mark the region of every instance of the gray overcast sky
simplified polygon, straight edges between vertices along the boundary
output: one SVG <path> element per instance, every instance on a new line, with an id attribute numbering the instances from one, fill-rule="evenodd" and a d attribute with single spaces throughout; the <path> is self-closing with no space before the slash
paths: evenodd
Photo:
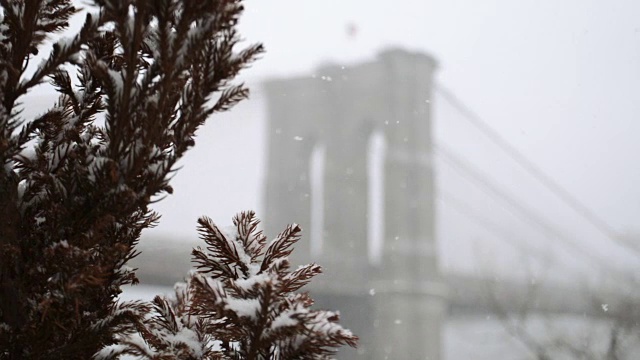
<path id="1" fill-rule="evenodd" d="M 513 0 L 397 0 L 393 1 L 363 0 L 247 0 L 240 33 L 251 42 L 264 42 L 268 53 L 245 74 L 248 79 L 311 74 L 317 66 L 327 62 L 347 65 L 370 59 L 386 47 L 400 47 L 432 54 L 440 64 L 436 77 L 525 155 L 619 231 L 635 230 L 640 212 L 640 169 L 638 165 L 640 122 L 636 119 L 640 110 L 640 1 Z M 185 167 L 175 179 L 176 194 L 157 206 L 164 215 L 162 225 L 154 233 L 195 234 L 194 225 L 197 215 L 208 214 L 217 221 L 228 222 L 235 211 L 260 206 L 264 115 L 257 87 L 254 103 L 241 105 L 231 114 L 212 119 L 200 136 L 198 145 L 184 162 Z M 489 173 L 515 196 L 521 198 L 580 240 L 593 234 L 575 215 L 554 204 L 554 199 L 513 170 L 504 170 L 501 155 L 455 121 L 444 106 L 434 101 L 436 138 L 452 147 Z M 466 234 L 452 232 L 443 248 L 458 249 L 465 246 L 457 238 L 469 238 L 476 229 L 470 228 Z M 594 249 L 606 247 L 607 241 L 597 236 L 593 239 Z M 521 229 L 514 224 L 511 231 L 518 233 Z M 445 213 L 442 219 L 456 221 Z"/>

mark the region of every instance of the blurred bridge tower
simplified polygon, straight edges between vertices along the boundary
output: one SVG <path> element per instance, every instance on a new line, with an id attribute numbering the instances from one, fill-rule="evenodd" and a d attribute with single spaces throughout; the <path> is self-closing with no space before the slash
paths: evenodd
<path id="1" fill-rule="evenodd" d="M 380 54 L 375 61 L 348 67 L 334 66 L 322 67 L 315 76 L 268 81 L 266 85 L 268 112 L 268 151 L 264 222 L 267 235 L 272 237 L 288 223 L 297 222 L 305 229 L 305 235 L 294 253 L 294 263 L 318 262 L 326 270 L 311 289 L 319 307 L 342 310 L 342 323 L 362 337 L 359 351 L 344 350 L 339 357 L 346 359 L 441 359 L 441 329 L 445 314 L 445 287 L 439 272 L 434 233 L 434 190 L 430 103 L 435 62 L 430 56 L 391 49 Z M 370 177 L 370 143 L 375 136 L 384 138 L 386 145 L 382 159 L 379 201 L 383 201 L 381 216 L 370 217 L 372 197 L 369 190 L 374 182 Z M 382 245 L 373 241 L 373 230 L 383 222 Z"/>

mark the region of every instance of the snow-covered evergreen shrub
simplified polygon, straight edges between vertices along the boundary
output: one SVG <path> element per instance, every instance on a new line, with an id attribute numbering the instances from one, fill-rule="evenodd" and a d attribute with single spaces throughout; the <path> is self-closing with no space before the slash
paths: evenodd
<path id="1" fill-rule="evenodd" d="M 172 191 L 169 182 L 175 164 L 194 143 L 194 134 L 211 114 L 227 110 L 248 96 L 248 89 L 229 82 L 262 52 L 261 45 L 252 45 L 239 50 L 236 24 L 243 9 L 240 0 L 95 0 L 78 34 L 56 40 L 52 35 L 68 28 L 68 20 L 78 11 L 70 0 L 0 0 L 0 207 L 0 359 L 91 359 L 99 350 L 131 347 L 136 333 L 141 344 L 181 359 L 192 348 L 176 344 L 178 338 L 191 338 L 153 330 L 173 325 L 162 323 L 172 311 L 182 315 L 190 303 L 175 306 L 158 299 L 153 305 L 140 302 L 116 303 L 122 285 L 137 283 L 134 271 L 125 264 L 137 254 L 135 248 L 142 230 L 154 225 L 159 217 L 148 207 L 161 196 Z M 25 94 L 48 79 L 60 95 L 54 105 L 32 120 L 21 117 Z M 199 330 L 198 324 L 179 325 L 184 333 L 213 334 L 210 326 L 217 321 L 235 321 L 197 314 L 192 315 L 209 328 Z M 40 53 L 46 53 L 43 61 L 34 68 L 32 60 Z M 190 284 L 211 282 L 198 275 Z M 55 40 L 51 52 L 46 52 L 49 40 Z M 203 290 L 193 296 L 204 296 Z M 232 343 L 243 344 L 238 338 Z"/>
<path id="2" fill-rule="evenodd" d="M 206 249 L 193 249 L 193 258 L 198 270 L 191 273 L 186 282 L 177 284 L 175 299 L 155 297 L 150 319 L 137 323 L 135 331 L 124 333 L 119 337 L 119 345 L 107 347 L 99 353 L 98 359 L 111 359 L 120 354 L 137 355 L 147 359 L 328 359 L 340 345 L 356 345 L 357 338 L 338 324 L 339 316 L 334 312 L 309 309 L 314 302 L 306 293 L 296 292 L 322 271 L 319 265 L 313 264 L 301 266 L 291 272 L 287 258 L 299 237 L 300 229 L 297 225 L 289 226 L 272 241 L 267 244 L 266 238 L 257 230 L 258 222 L 253 211 L 236 215 L 233 228 L 220 229 L 207 218 L 199 219 L 199 231 L 207 245 Z"/>

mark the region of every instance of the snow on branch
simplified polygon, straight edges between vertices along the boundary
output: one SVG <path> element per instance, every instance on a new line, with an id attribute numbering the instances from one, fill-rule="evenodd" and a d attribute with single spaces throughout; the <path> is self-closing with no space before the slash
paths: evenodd
<path id="1" fill-rule="evenodd" d="M 297 291 L 322 270 L 318 265 L 312 264 L 290 271 L 287 258 L 301 231 L 297 225 L 290 226 L 273 241 L 266 245 L 266 240 L 257 228 L 259 222 L 252 211 L 239 214 L 234 219 L 234 228 L 222 231 L 207 218 L 199 220 L 201 237 L 209 246 L 205 249 L 197 248 L 193 250 L 193 257 L 200 270 L 191 273 L 186 282 L 176 287 L 176 298 L 171 301 L 158 297 L 154 301 L 154 313 L 144 329 L 130 339 L 122 338 L 125 348 L 147 359 L 161 358 L 175 358 L 167 349 L 183 353 L 194 359 L 206 354 L 204 358 L 264 360 L 297 359 L 328 359 L 343 345 L 356 346 L 357 337 L 340 325 L 338 312 L 312 309 L 313 301 L 307 293 Z M 144 355 L 135 344 L 138 337 L 142 337 L 150 355 Z"/>
<path id="2" fill-rule="evenodd" d="M 233 80 L 239 70 L 250 65 L 262 51 L 261 45 L 241 46 L 236 26 L 243 9 L 241 0 L 196 1 L 192 0 L 116 0 L 89 1 L 97 12 L 87 14 L 80 30 L 58 35 L 69 28 L 69 19 L 79 11 L 71 0 L 0 0 L 0 359 L 11 353 L 12 358 L 46 358 L 89 359 L 99 351 L 107 358 L 126 353 L 146 353 L 156 345 L 145 343 L 142 337 L 129 339 L 129 351 L 115 343 L 118 338 L 132 329 L 123 327 L 123 321 L 140 330 L 147 313 L 130 303 L 113 305 L 123 285 L 138 283 L 134 270 L 125 266 L 137 253 L 136 246 L 143 230 L 155 225 L 159 217 L 150 206 L 172 192 L 170 182 L 176 164 L 195 143 L 196 132 L 213 113 L 213 99 L 223 98 L 222 111 L 248 96 L 246 89 L 238 92 Z M 57 93 L 38 116 L 23 119 L 24 109 L 36 105 L 27 102 L 26 92 L 48 80 Z M 166 349 L 191 348 L 191 328 L 176 330 L 173 339 L 165 339 Z M 246 254 L 238 252 L 238 263 L 230 267 L 242 266 Z M 37 55 L 44 59 L 39 65 L 32 62 Z M 235 237 L 232 244 L 244 252 Z M 159 312 L 161 303 L 155 303 L 154 311 Z"/>
<path id="3" fill-rule="evenodd" d="M 45 41 L 68 27 L 68 19 L 78 11 L 71 0 L 0 0 L 0 358 L 85 359 L 118 359 L 126 355 L 150 359 L 325 359 L 343 345 L 355 346 L 357 338 L 339 324 L 337 313 L 312 309 L 313 300 L 300 289 L 322 271 L 315 263 L 291 271 L 288 259 L 302 230 L 294 224 L 269 243 L 258 227 L 259 222 L 252 211 L 236 215 L 230 228 L 218 228 L 209 218 L 200 218 L 198 229 L 206 248 L 193 249 L 193 262 L 197 269 L 176 290 L 175 299 L 156 297 L 153 302 L 117 302 L 122 286 L 138 283 L 134 270 L 126 264 L 139 253 L 135 250 L 143 230 L 155 225 L 160 216 L 150 209 L 152 204 L 173 191 L 170 182 L 175 165 L 195 143 L 196 132 L 212 114 L 227 110 L 250 94 L 243 84 L 234 84 L 232 80 L 264 51 L 260 44 L 241 47 L 237 24 L 244 7 L 242 0 L 93 0 L 99 11 L 87 15 L 81 30 L 55 41 L 51 50 L 33 72 L 27 71 L 30 61 L 44 49 Z M 53 106 L 32 119 L 22 119 L 24 93 L 48 80 L 58 94 L 49 101 Z"/>

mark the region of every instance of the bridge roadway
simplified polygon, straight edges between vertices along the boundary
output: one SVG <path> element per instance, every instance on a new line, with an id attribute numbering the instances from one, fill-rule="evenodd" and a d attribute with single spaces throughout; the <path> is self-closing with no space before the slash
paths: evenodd
<path id="1" fill-rule="evenodd" d="M 636 305 L 640 296 L 618 291 L 609 291 L 601 289 L 587 289 L 583 286 L 572 284 L 563 285 L 555 284 L 522 282 L 484 278 L 460 274 L 446 273 L 442 276 L 446 291 L 447 310 L 450 316 L 490 316 L 511 314 L 521 316 L 530 313 L 562 314 L 615 319 L 626 322 L 640 322 L 640 310 Z M 183 279 L 191 268 L 190 253 L 192 248 L 201 244 L 197 241 L 180 244 L 164 240 L 144 239 L 140 245 L 141 255 L 132 261 L 131 266 L 137 268 L 137 274 L 142 284 L 156 286 L 170 286 Z"/>

